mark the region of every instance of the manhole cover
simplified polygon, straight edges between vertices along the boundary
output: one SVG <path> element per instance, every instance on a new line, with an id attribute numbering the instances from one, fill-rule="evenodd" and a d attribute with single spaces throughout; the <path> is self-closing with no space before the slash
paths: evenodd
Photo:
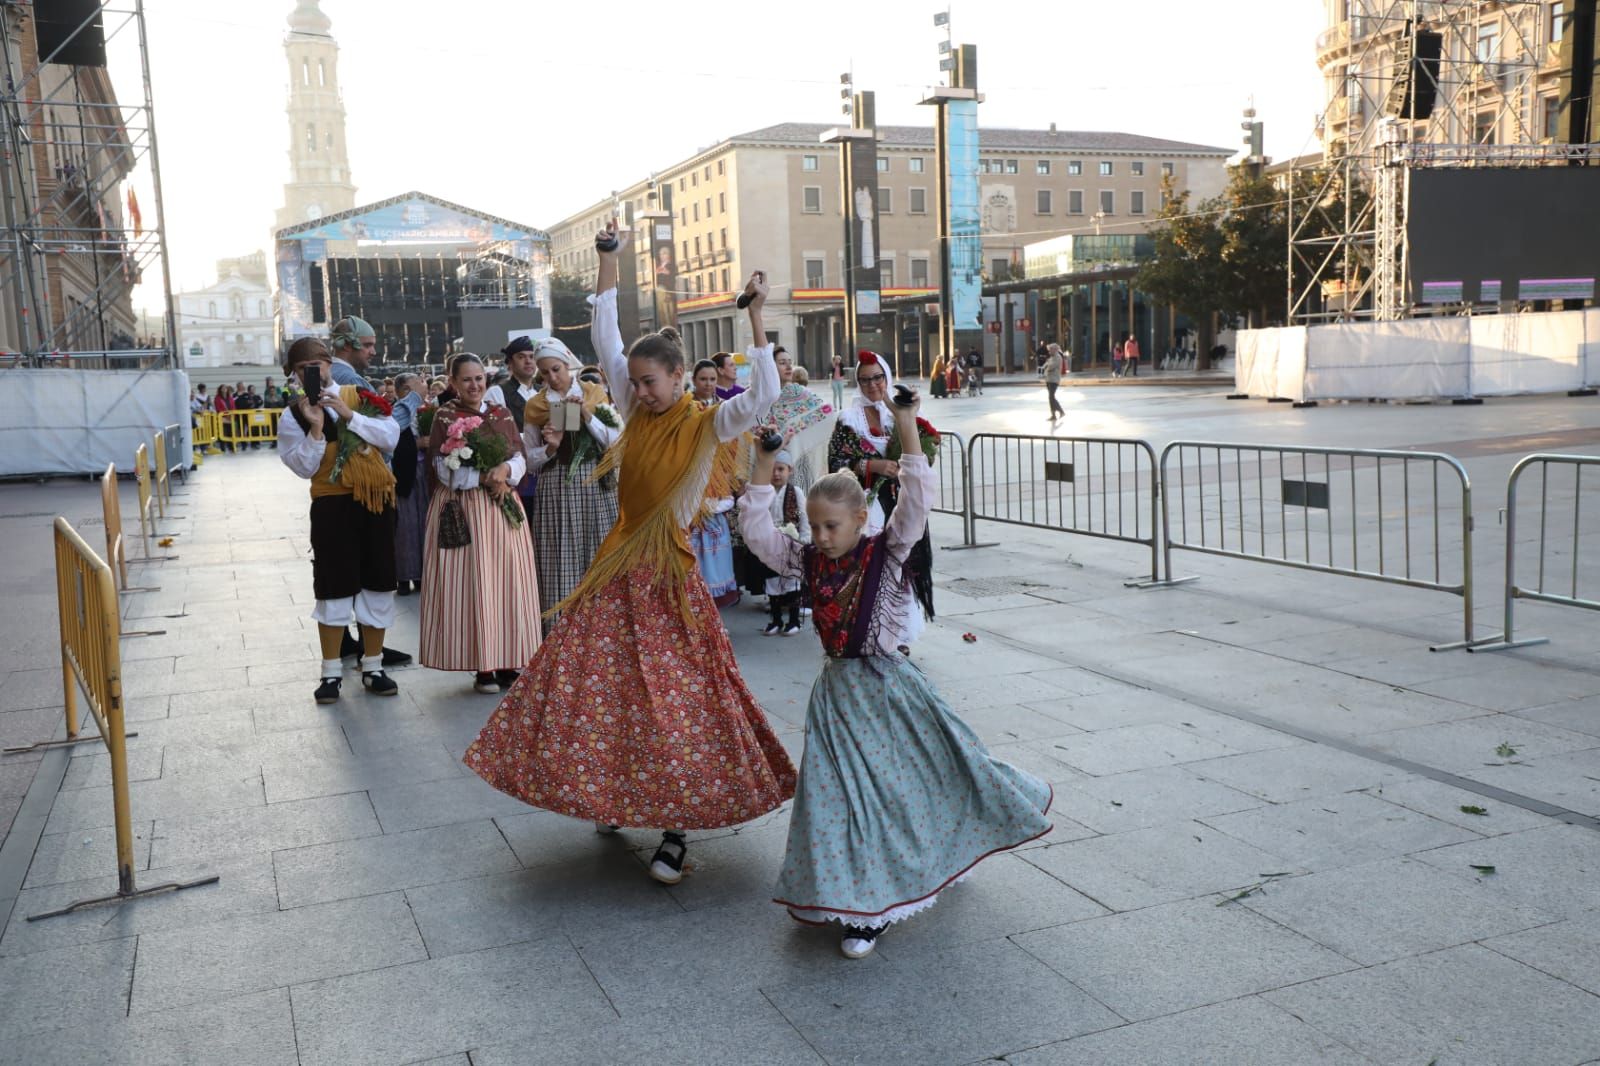
<path id="1" fill-rule="evenodd" d="M 1024 594 L 1032 590 L 1049 587 L 1041 583 L 999 578 L 959 578 L 946 583 L 945 587 L 961 595 L 973 598 L 985 598 L 1019 594 Z"/>

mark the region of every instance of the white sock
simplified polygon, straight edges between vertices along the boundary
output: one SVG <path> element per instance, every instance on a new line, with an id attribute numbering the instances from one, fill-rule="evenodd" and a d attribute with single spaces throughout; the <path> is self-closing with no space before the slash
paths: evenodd
<path id="1" fill-rule="evenodd" d="M 365 656 L 360 659 L 360 668 L 363 673 L 378 672 L 382 670 L 382 659 L 381 654 L 374 656 Z"/>
<path id="2" fill-rule="evenodd" d="M 342 677 L 343 668 L 341 660 L 336 659 L 334 660 L 323 660 L 321 667 L 321 678 L 335 678 Z"/>

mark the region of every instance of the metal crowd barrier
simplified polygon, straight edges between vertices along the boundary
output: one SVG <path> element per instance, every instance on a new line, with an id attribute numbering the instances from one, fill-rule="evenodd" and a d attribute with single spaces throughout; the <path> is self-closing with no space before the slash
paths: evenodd
<path id="1" fill-rule="evenodd" d="M 156 527 L 156 515 L 152 513 L 157 495 L 153 487 L 149 450 L 149 446 L 142 444 L 135 451 L 135 477 L 138 488 L 139 516 L 141 538 L 144 554 L 140 562 L 162 562 L 177 558 L 176 555 L 156 556 L 152 550 L 152 540 L 161 540 L 162 534 Z"/>
<path id="2" fill-rule="evenodd" d="M 1161 533 L 1156 455 L 1150 443 L 1138 439 L 1042 436 L 980 433 L 973 437 L 966 452 L 967 547 L 977 546 L 974 528 L 978 520 L 1048 529 L 1137 544 L 1149 548 L 1151 584 L 1159 580 Z"/>
<path id="3" fill-rule="evenodd" d="M 217 413 L 220 420 L 219 440 L 237 446 L 243 444 L 271 442 L 276 440 L 279 419 L 282 409 L 268 409 L 264 408 L 223 412 Z"/>
<path id="4" fill-rule="evenodd" d="M 196 463 L 203 461 L 204 454 L 215 454 L 219 451 L 218 444 L 220 433 L 220 416 L 215 411 L 201 411 L 196 416 L 192 439 Z"/>
<path id="5" fill-rule="evenodd" d="M 186 482 L 190 463 L 185 461 L 182 448 L 182 425 L 176 423 L 165 426 L 161 433 L 164 440 L 168 474 L 177 473 L 180 480 Z"/>
<path id="6" fill-rule="evenodd" d="M 61 909 L 29 916 L 29 921 L 64 915 L 86 906 L 132 899 L 144 895 L 178 890 L 219 881 L 216 876 L 139 890 L 136 886 L 131 812 L 126 753 L 126 733 L 121 675 L 119 610 L 111 567 L 98 557 L 63 517 L 56 518 L 54 525 L 55 552 L 65 717 L 67 744 L 102 739 L 109 755 L 115 832 L 118 888 L 114 895 L 79 901 Z M 78 738 L 77 698 L 80 690 L 99 731 L 98 737 Z"/>
<path id="7" fill-rule="evenodd" d="M 1581 594 L 1580 563 L 1584 556 L 1583 496 L 1582 479 L 1586 468 L 1600 468 L 1600 457 L 1540 453 L 1524 457 L 1514 467 L 1508 479 L 1505 510 L 1506 538 L 1503 632 L 1469 649 L 1473 651 L 1493 651 L 1547 643 L 1548 637 L 1515 638 L 1514 609 L 1518 599 L 1600 611 L 1600 590 Z M 1525 473 L 1536 466 L 1539 470 L 1537 578 L 1531 587 L 1520 586 L 1517 577 L 1518 488 Z M 1563 529 L 1555 531 L 1555 545 L 1551 545 L 1552 523 L 1550 508 L 1552 494 L 1551 467 L 1570 467 L 1572 471 L 1571 492 L 1572 515 L 1569 542 Z M 1563 548 L 1570 557 L 1570 565 L 1562 565 L 1559 576 L 1554 569 Z M 1600 537 L 1600 523 L 1591 523 L 1589 539 Z"/>
<path id="8" fill-rule="evenodd" d="M 153 435 L 150 472 L 153 479 L 152 492 L 159 517 L 166 518 L 168 505 L 170 501 L 169 469 L 165 435 L 161 431 Z"/>
<path id="9" fill-rule="evenodd" d="M 1446 592 L 1463 600 L 1463 641 L 1433 646 L 1436 652 L 1473 644 L 1471 485 L 1460 461 L 1439 453 L 1174 440 L 1160 454 L 1166 579 L 1172 581 L 1172 551 L 1185 550 Z"/>
<path id="10" fill-rule="evenodd" d="M 938 482 L 938 494 L 930 511 L 966 518 L 967 480 L 968 473 L 964 440 L 958 433 L 941 431 L 939 449 L 933 466 Z"/>

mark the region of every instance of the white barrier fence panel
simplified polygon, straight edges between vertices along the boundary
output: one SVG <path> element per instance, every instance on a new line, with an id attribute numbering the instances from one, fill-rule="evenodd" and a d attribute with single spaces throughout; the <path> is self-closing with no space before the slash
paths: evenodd
<path id="1" fill-rule="evenodd" d="M 1476 316 L 1470 320 L 1473 395 L 1486 396 L 1564 392 L 1582 387 L 1587 311 Z"/>
<path id="2" fill-rule="evenodd" d="M 1417 319 L 1392 322 L 1352 323 L 1317 327 L 1309 330 L 1304 391 L 1306 400 L 1340 399 L 1363 400 L 1368 398 L 1401 400 L 1423 397 L 1463 396 L 1468 394 L 1470 367 L 1469 331 L 1466 319 Z"/>
<path id="3" fill-rule="evenodd" d="M 182 428 L 182 455 L 187 456 L 191 449 L 187 375 L 181 371 L 117 371 L 17 368 L 4 371 L 5 388 L 0 389 L 0 476 L 98 474 L 111 462 L 123 469 L 131 468 L 136 447 L 150 444 L 152 434 L 175 422 Z"/>
<path id="4" fill-rule="evenodd" d="M 1278 328 L 1240 331 L 1238 335 L 1235 365 L 1236 377 L 1236 391 L 1257 397 L 1290 399 L 1299 402 L 1303 399 L 1307 356 L 1307 327 L 1282 327 Z"/>

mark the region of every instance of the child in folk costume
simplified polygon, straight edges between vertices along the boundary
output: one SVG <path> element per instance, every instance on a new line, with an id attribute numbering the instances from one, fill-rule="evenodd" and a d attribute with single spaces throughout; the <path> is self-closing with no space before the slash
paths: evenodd
<path id="1" fill-rule="evenodd" d="M 718 608 L 736 605 L 741 598 L 734 568 L 734 549 L 729 517 L 741 480 L 737 475 L 741 439 L 719 444 L 702 510 L 690 524 L 688 536 L 700 572 Z M 692 373 L 694 399 L 705 408 L 718 402 L 716 390 L 718 376 L 716 364 L 710 360 L 699 360 Z"/>
<path id="2" fill-rule="evenodd" d="M 577 378 L 584 366 L 560 340 L 548 338 L 535 342 L 532 350 L 543 389 L 524 404 L 522 433 L 530 470 L 539 476 L 530 514 L 538 575 L 539 598 L 544 612 L 548 612 L 574 591 L 616 520 L 618 512 L 616 475 L 594 476 L 605 452 L 621 435 L 622 422 L 601 386 Z M 542 617 L 542 631 L 548 635 L 555 618 L 547 613 Z M 552 413 L 562 424 L 552 425 Z"/>
<path id="3" fill-rule="evenodd" d="M 773 522 L 784 535 L 803 544 L 810 544 L 809 524 L 805 516 L 802 492 L 793 482 L 794 464 L 789 451 L 778 451 L 770 477 L 770 484 L 773 490 L 769 511 Z M 779 634 L 786 636 L 798 635 L 802 630 L 800 622 L 803 590 L 803 582 L 796 576 L 779 574 L 765 567 L 767 574 L 764 585 L 768 598 L 770 621 L 763 633 L 768 636 Z"/>
<path id="4" fill-rule="evenodd" d="M 843 954 L 854 959 L 867 955 L 886 926 L 932 905 L 941 891 L 990 854 L 1018 846 L 1049 832 L 1050 785 L 990 755 L 975 733 L 951 711 L 923 674 L 896 650 L 912 595 L 907 558 L 920 538 L 936 484 L 926 457 L 913 451 L 901 459 L 899 502 L 882 533 L 867 535 L 867 499 L 858 481 L 843 471 L 826 476 L 809 490 L 806 507 L 813 543 L 807 546 L 777 530 L 768 509 L 773 455 L 759 457 L 741 519 L 746 544 L 780 575 L 804 581 L 814 600 L 813 621 L 827 655 L 808 706 L 805 753 L 775 900 L 803 923 L 841 922 Z M 896 428 L 907 438 L 916 431 L 913 405 L 895 409 Z"/>
<path id="5" fill-rule="evenodd" d="M 342 679 L 341 641 L 353 620 L 362 626 L 362 686 L 373 695 L 394 696 L 398 688 L 382 667 L 383 640 L 395 614 L 396 567 L 395 546 L 396 517 L 394 477 L 382 455 L 398 444 L 400 427 L 380 397 L 355 387 L 332 385 L 332 359 L 322 341 L 304 337 L 289 348 L 284 372 L 304 391 L 306 370 L 314 365 L 324 386 L 319 397 L 301 396 L 279 422 L 278 453 L 285 466 L 310 483 L 315 610 L 322 657 L 320 683 L 313 696 L 320 705 L 338 701 Z"/>
<path id="6" fill-rule="evenodd" d="M 474 689 L 495 694 L 514 680 L 517 668 L 539 648 L 538 595 L 533 546 L 522 524 L 527 521 L 515 489 L 527 471 L 522 441 L 509 409 L 486 401 L 487 371 L 478 356 L 463 352 L 450 360 L 450 383 L 457 396 L 439 408 L 431 428 L 429 452 L 438 487 L 429 504 L 421 610 L 421 664 L 435 669 L 474 672 Z M 466 462 L 453 467 L 445 442 L 463 432 L 493 434 L 503 442 L 508 459 L 482 474 Z M 463 543 L 459 527 L 463 522 L 468 535 Z"/>
<path id="7" fill-rule="evenodd" d="M 620 517 L 576 591 L 561 606 L 561 621 L 465 754 L 467 764 L 493 786 L 534 806 L 593 821 L 602 833 L 621 826 L 665 829 L 649 869 L 664 884 L 681 880 L 686 847 L 683 831 L 730 826 L 772 811 L 794 794 L 795 768 L 738 671 L 726 632 L 686 542 L 685 528 L 702 506 L 719 443 L 736 439 L 769 406 L 779 390 L 770 345 L 750 348 L 753 370 L 751 390 L 708 409 L 683 390 L 683 354 L 675 338 L 652 334 L 639 338 L 625 356 L 616 308 L 619 254 L 628 241 L 613 221 L 601 235 L 592 337 L 626 427 L 600 471 L 619 470 Z M 751 324 L 757 343 L 765 336 L 761 311 L 768 290 L 759 272 L 747 286 Z"/>

